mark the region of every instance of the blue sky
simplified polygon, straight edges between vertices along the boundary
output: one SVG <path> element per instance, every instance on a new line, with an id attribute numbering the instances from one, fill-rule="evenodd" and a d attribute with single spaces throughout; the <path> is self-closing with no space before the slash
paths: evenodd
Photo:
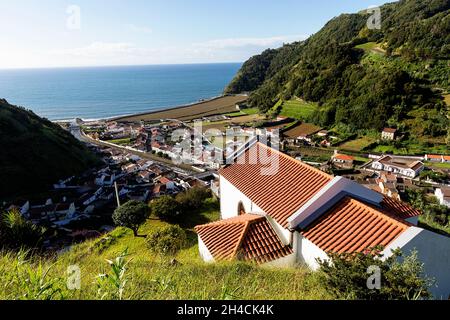
<path id="1" fill-rule="evenodd" d="M 227 62 L 241 62 L 269 47 L 279 47 L 284 43 L 302 39 L 316 32 L 330 19 L 342 13 L 354 12 L 387 2 L 388 0 L 219 0 L 43 0 L 36 1 L 23 0 L 0 0 L 0 42 L 2 46 L 0 53 L 0 68 L 54 67 L 194 63 Z"/>

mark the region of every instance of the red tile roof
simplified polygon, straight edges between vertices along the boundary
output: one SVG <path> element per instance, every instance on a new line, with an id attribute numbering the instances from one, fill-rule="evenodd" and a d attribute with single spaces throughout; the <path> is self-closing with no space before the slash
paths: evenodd
<path id="1" fill-rule="evenodd" d="M 396 133 L 397 131 L 397 129 L 391 128 L 386 128 L 382 131 L 388 133 Z"/>
<path id="2" fill-rule="evenodd" d="M 163 177 L 159 179 L 159 182 L 163 184 L 167 184 L 172 182 L 171 180 L 166 177 Z"/>
<path id="3" fill-rule="evenodd" d="M 297 211 L 318 193 L 322 188 L 332 180 L 331 176 L 319 170 L 307 165 L 284 154 L 268 147 L 261 143 L 257 143 L 248 150 L 238 159 L 236 164 L 231 165 L 221 170 L 219 173 L 251 200 L 268 215 L 275 219 L 278 223 L 284 227 L 288 227 L 287 219 L 291 217 Z M 265 164 L 266 161 L 254 161 L 254 159 L 262 159 L 258 156 L 263 153 L 268 155 L 261 158 L 268 160 L 274 155 L 279 161 L 279 165 L 271 169 L 270 175 L 261 173 L 270 168 L 270 164 Z"/>
<path id="4" fill-rule="evenodd" d="M 336 159 L 344 161 L 353 161 L 356 159 L 353 157 L 348 155 L 342 154 L 337 154 L 333 157 Z"/>
<path id="5" fill-rule="evenodd" d="M 366 250 L 381 246 L 385 247 L 389 245 L 411 226 L 410 224 L 394 217 L 380 209 L 376 209 L 359 201 L 347 197 L 334 206 L 330 211 L 312 225 L 302 232 L 302 235 L 326 252 L 339 253 L 348 253 L 365 252 Z"/>
<path id="6" fill-rule="evenodd" d="M 385 196 L 385 197 L 381 204 L 382 208 L 389 213 L 401 219 L 407 219 L 415 217 L 422 215 L 422 212 L 403 202 L 398 200 L 393 199 L 389 197 Z"/>
<path id="7" fill-rule="evenodd" d="M 246 235 L 241 245 L 240 254 L 242 254 L 245 260 L 254 261 L 261 264 L 273 261 L 289 255 L 293 253 L 292 248 L 283 244 L 267 219 L 262 219 L 264 220 L 256 221 L 250 225 Z"/>
<path id="8" fill-rule="evenodd" d="M 198 226 L 195 229 L 215 260 L 231 260 L 236 258 L 261 263 L 266 263 L 284 257 L 293 253 L 290 247 L 283 244 L 270 224 L 264 216 L 250 214 L 246 214 L 237 217 L 212 223 L 206 225 Z"/>

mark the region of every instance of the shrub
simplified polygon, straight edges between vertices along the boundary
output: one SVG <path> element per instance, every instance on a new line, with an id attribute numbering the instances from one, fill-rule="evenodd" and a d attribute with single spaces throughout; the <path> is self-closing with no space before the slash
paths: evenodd
<path id="1" fill-rule="evenodd" d="M 141 225 L 149 218 L 150 212 L 148 206 L 144 203 L 136 201 L 130 201 L 115 210 L 112 217 L 114 222 L 117 226 L 125 227 L 130 229 L 134 232 L 134 236 L 138 236 L 138 230 Z"/>
<path id="2" fill-rule="evenodd" d="M 424 271 L 423 266 L 418 260 L 416 251 L 409 256 L 402 257 L 402 252 L 398 251 L 388 258 L 382 261 L 383 255 L 374 253 L 342 254 L 330 254 L 331 261 L 318 260 L 320 266 L 321 276 L 326 287 L 330 288 L 332 292 L 337 298 L 367 300 L 400 300 L 421 299 L 430 298 L 429 288 L 432 283 L 432 281 L 424 276 Z M 381 284 L 380 288 L 370 290 L 368 285 L 372 274 L 370 271 L 372 267 L 379 268 L 381 279 Z"/>
<path id="3" fill-rule="evenodd" d="M 202 206 L 204 201 L 210 197 L 210 193 L 208 189 L 201 187 L 195 187 L 184 192 L 177 195 L 176 199 L 180 205 L 181 209 L 184 211 L 186 211 L 198 209 Z"/>
<path id="4" fill-rule="evenodd" d="M 185 245 L 187 238 L 185 231 L 181 227 L 174 225 L 166 227 L 157 230 L 153 233 L 147 237 L 147 245 L 150 250 L 155 253 L 162 255 L 174 255 L 180 251 Z"/>
<path id="5" fill-rule="evenodd" d="M 150 203 L 151 212 L 158 217 L 163 220 L 170 220 L 176 217 L 180 214 L 180 205 L 175 199 L 170 196 L 163 196 L 157 199 L 156 199 Z"/>
<path id="6" fill-rule="evenodd" d="M 16 209 L 3 214 L 0 223 L 0 240 L 2 245 L 9 249 L 30 248 L 39 248 L 41 245 L 46 231 L 45 228 L 40 227 L 27 220 Z"/>

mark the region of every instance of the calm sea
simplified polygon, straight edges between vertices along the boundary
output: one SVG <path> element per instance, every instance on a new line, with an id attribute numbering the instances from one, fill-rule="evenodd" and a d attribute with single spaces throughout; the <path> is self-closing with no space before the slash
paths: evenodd
<path id="1" fill-rule="evenodd" d="M 0 98 L 4 98 L 14 105 L 23 106 L 41 116 L 53 120 L 71 119 L 78 117 L 85 119 L 92 119 L 105 118 L 162 109 L 196 102 L 200 100 L 220 95 L 239 69 L 241 64 L 229 64 L 166 65 L 154 66 L 110 67 L 53 69 L 0 70 Z"/>

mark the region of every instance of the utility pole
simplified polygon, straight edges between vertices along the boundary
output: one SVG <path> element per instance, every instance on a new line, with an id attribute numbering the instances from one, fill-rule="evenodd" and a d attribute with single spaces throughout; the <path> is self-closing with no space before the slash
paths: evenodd
<path id="1" fill-rule="evenodd" d="M 114 182 L 115 187 L 115 191 L 116 197 L 118 208 L 121 207 L 120 199 L 119 195 L 117 182 Z"/>

